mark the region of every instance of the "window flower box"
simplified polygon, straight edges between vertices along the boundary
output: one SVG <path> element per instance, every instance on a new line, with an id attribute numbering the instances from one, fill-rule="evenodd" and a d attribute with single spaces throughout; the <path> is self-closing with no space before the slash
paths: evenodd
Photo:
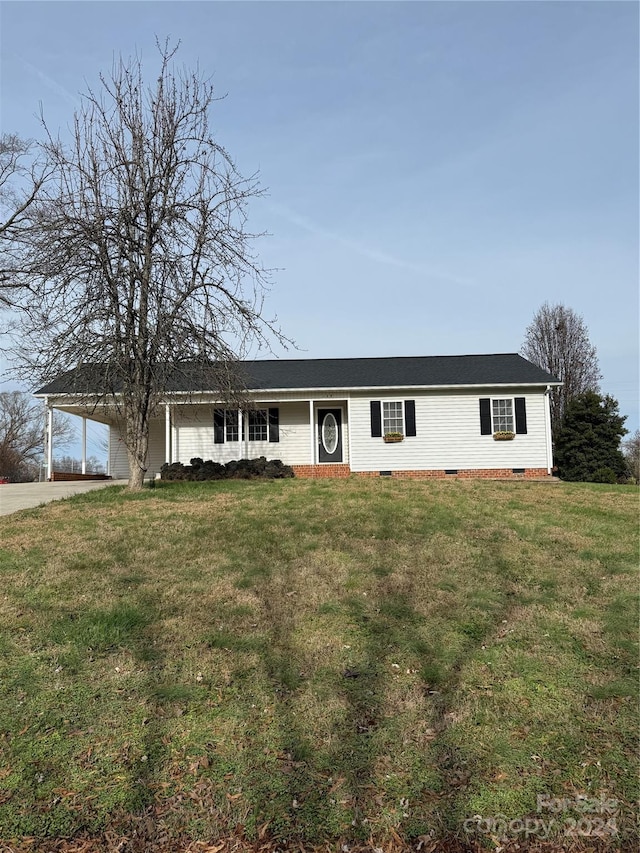
<path id="1" fill-rule="evenodd" d="M 497 431 L 492 434 L 495 441 L 509 441 L 515 439 L 515 433 L 511 431 Z"/>
<path id="2" fill-rule="evenodd" d="M 384 434 L 384 443 L 395 443 L 403 441 L 404 437 L 403 433 L 395 432 L 389 432 Z"/>

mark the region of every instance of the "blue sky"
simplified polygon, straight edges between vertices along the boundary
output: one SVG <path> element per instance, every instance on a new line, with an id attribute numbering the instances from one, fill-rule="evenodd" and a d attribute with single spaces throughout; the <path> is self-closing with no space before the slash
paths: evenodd
<path id="1" fill-rule="evenodd" d="M 212 127 L 245 175 L 258 170 L 269 195 L 251 205 L 250 227 L 271 232 L 258 246 L 264 265 L 278 268 L 268 306 L 300 349 L 275 352 L 285 357 L 345 357 L 518 351 L 535 310 L 545 301 L 562 302 L 584 317 L 604 375 L 602 390 L 615 396 L 631 430 L 638 428 L 638 258 L 639 140 L 638 3 L 608 2 L 3 2 L 1 9 L 1 129 L 37 138 L 39 102 L 51 127 L 65 129 L 86 86 L 95 84 L 99 70 L 109 71 L 114 54 L 138 52 L 151 73 L 155 62 L 154 35 L 182 40 L 178 59 L 212 77 L 222 99 L 213 110 Z"/>

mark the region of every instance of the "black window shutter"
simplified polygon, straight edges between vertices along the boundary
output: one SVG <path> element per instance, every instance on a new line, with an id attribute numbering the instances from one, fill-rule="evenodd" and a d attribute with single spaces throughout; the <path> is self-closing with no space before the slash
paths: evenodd
<path id="1" fill-rule="evenodd" d="M 268 438 L 269 442 L 279 442 L 279 408 L 268 408 Z"/>
<path id="2" fill-rule="evenodd" d="M 516 397 L 514 401 L 515 405 L 515 424 L 516 428 L 515 430 L 517 434 L 527 434 L 526 402 L 524 397 Z"/>
<path id="3" fill-rule="evenodd" d="M 242 411 L 241 411 L 239 416 L 241 421 L 241 439 L 244 443 L 245 439 L 245 422 L 247 418 L 246 412 Z"/>
<path id="4" fill-rule="evenodd" d="M 215 409 L 213 417 L 214 423 L 214 443 L 224 443 L 225 437 L 225 411 L 221 409 Z"/>
<path id="5" fill-rule="evenodd" d="M 481 435 L 489 435 L 492 433 L 491 414 L 491 403 L 490 398 L 482 398 L 479 400 L 480 418 L 480 429 Z"/>
<path id="6" fill-rule="evenodd" d="M 416 436 L 415 400 L 407 400 L 404 402 L 405 418 L 405 433 L 407 437 Z"/>
<path id="7" fill-rule="evenodd" d="M 381 401 L 370 401 L 371 419 L 371 437 L 382 437 Z"/>

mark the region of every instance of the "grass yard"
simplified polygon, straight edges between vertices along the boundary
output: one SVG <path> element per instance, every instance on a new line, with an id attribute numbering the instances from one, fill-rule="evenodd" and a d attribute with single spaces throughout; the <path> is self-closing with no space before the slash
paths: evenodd
<path id="1" fill-rule="evenodd" d="M 582 850 L 587 841 L 614 850 L 636 849 L 638 686 L 638 489 L 576 484 L 355 480 L 165 483 L 133 496 L 113 487 L 0 519 L 0 839 L 15 849 L 49 849 L 41 839 L 144 837 L 145 849 L 223 849 L 225 838 L 286 844 L 434 850 L 436 841 L 488 848 L 553 840 Z"/>

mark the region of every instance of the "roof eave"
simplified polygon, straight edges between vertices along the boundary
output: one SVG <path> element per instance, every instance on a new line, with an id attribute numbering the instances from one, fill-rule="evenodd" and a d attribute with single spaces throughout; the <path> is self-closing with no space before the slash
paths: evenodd
<path id="1" fill-rule="evenodd" d="M 311 394 L 351 392 L 378 392 L 384 390 L 420 391 L 449 390 L 469 390 L 496 387 L 538 388 L 559 387 L 564 383 L 557 381 L 523 382 L 512 380 L 459 384 L 412 385 L 329 386 L 264 388 L 250 388 L 246 389 L 248 393 L 257 394 L 283 394 L 300 393 Z M 75 392 L 49 392 L 43 393 L 34 393 L 33 397 L 45 399 L 49 397 L 59 398 L 64 397 L 95 397 L 104 395 L 92 394 L 85 392 L 79 394 Z M 201 389 L 186 391 L 174 390 L 166 392 L 166 397 L 215 395 L 217 392 L 213 389 L 208 390 Z"/>

